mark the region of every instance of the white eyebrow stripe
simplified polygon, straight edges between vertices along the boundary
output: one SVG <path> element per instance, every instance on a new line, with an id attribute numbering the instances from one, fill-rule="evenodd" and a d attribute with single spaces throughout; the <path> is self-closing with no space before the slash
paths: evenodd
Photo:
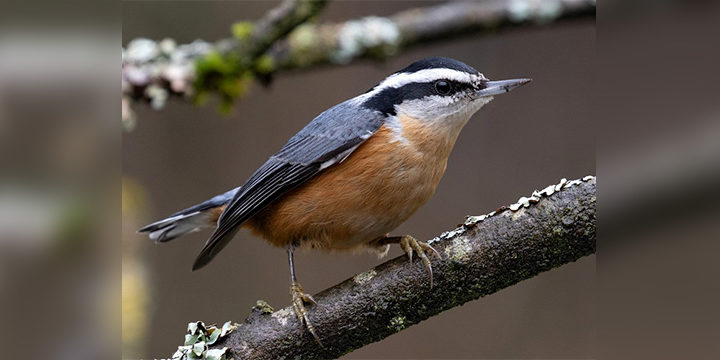
<path id="1" fill-rule="evenodd" d="M 399 73 L 391 75 L 378 85 L 374 90 L 381 91 L 388 88 L 398 88 L 411 83 L 420 83 L 429 82 L 441 79 L 447 79 L 466 83 L 470 83 L 474 80 L 483 78 L 482 74 L 478 75 L 471 74 L 461 71 L 444 68 L 435 68 L 431 69 L 426 69 L 411 73 Z"/>

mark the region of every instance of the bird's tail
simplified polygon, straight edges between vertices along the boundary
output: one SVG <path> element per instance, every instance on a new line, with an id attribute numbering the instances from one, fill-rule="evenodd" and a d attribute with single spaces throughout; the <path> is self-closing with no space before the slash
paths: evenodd
<path id="1" fill-rule="evenodd" d="M 148 225 L 137 231 L 141 233 L 149 233 L 149 238 L 159 242 L 167 242 L 185 234 L 195 232 L 205 228 L 214 228 L 218 217 L 216 215 L 213 222 L 213 211 L 196 211 L 186 214 L 182 214 L 171 216 Z"/>
<path id="2" fill-rule="evenodd" d="M 215 228 L 217 225 L 217 220 L 227 204 L 233 197 L 237 189 L 233 189 L 223 194 L 216 196 L 209 200 L 178 212 L 166 218 L 150 224 L 138 230 L 139 233 L 148 233 L 149 237 L 157 242 L 166 242 L 174 239 L 180 236 L 207 228 Z"/>

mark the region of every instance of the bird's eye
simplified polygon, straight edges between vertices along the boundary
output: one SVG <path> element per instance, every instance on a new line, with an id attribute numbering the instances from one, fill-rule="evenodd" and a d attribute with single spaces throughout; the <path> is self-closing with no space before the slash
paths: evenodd
<path id="1" fill-rule="evenodd" d="M 440 81 L 435 82 L 435 88 L 438 93 L 442 95 L 445 95 L 449 94 L 452 88 L 450 83 L 446 81 L 442 80 L 438 80 Z"/>

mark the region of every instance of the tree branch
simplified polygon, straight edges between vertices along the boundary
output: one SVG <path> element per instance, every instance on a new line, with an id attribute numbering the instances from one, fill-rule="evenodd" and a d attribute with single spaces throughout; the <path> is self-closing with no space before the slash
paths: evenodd
<path id="1" fill-rule="evenodd" d="M 279 6 L 273 9 L 264 17 L 253 26 L 248 38 L 247 47 L 244 51 L 248 57 L 254 59 L 263 54 L 276 41 L 283 38 L 299 25 L 307 21 L 322 10 L 326 4 L 328 0 L 285 0 Z M 238 51 L 238 49 L 233 49 L 233 51 Z"/>
<path id="2" fill-rule="evenodd" d="M 145 99 L 156 109 L 162 108 L 169 94 L 188 97 L 201 91 L 215 91 L 220 94 L 226 105 L 243 92 L 253 73 L 262 73 L 263 62 L 258 62 L 258 58 L 276 42 L 297 27 L 319 13 L 325 6 L 328 0 L 284 0 L 280 5 L 270 11 L 256 23 L 240 22 L 233 25 L 232 30 L 234 38 L 224 39 L 212 45 L 204 41 L 197 40 L 193 43 L 177 46 L 173 39 L 166 39 L 158 43 L 148 39 L 135 39 L 128 44 L 128 49 L 122 51 L 122 119 L 125 126 L 132 126 L 134 118 L 130 105 L 130 99 Z"/>
<path id="3" fill-rule="evenodd" d="M 432 240 L 432 244 L 442 255 L 442 259 L 433 259 L 434 287 L 430 289 L 428 273 L 419 261 L 409 264 L 405 256 L 395 258 L 315 295 L 318 305 L 309 307 L 311 319 L 325 347 L 320 347 L 302 325 L 298 323 L 290 306 L 276 311 L 260 300 L 243 324 L 239 324 L 234 332 L 210 346 L 238 359 L 266 359 L 289 358 L 316 359 L 334 358 L 398 332 L 427 318 L 464 303 L 493 293 L 543 272 L 594 253 L 596 230 L 596 180 L 592 175 L 581 180 L 565 181 L 535 192 L 529 198 L 523 197 L 517 203 L 483 216 L 469 217 L 463 225 Z"/>
<path id="4" fill-rule="evenodd" d="M 548 25 L 557 21 L 581 17 L 595 17 L 595 0 L 555 0 L 551 1 L 513 0 L 490 0 L 492 1 L 452 2 L 429 7 L 406 10 L 385 18 L 373 16 L 338 24 L 306 25 L 300 28 L 287 39 L 276 43 L 270 52 L 276 71 L 301 68 L 329 64 L 343 64 L 358 59 L 371 59 L 382 60 L 394 55 L 403 49 L 436 41 L 441 41 L 467 34 L 478 34 L 495 33 L 505 28 Z"/>
<path id="5" fill-rule="evenodd" d="M 146 100 L 156 109 L 161 109 L 170 94 L 185 98 L 209 92 L 217 92 L 227 105 L 244 92 L 254 77 L 266 83 L 272 74 L 291 69 L 306 69 L 321 65 L 345 64 L 360 59 L 385 59 L 397 54 L 404 49 L 434 41 L 446 40 L 466 34 L 495 33 L 499 30 L 513 27 L 542 26 L 556 23 L 560 20 L 595 16 L 595 0 L 491 0 L 479 2 L 454 2 L 422 8 L 405 10 L 388 17 L 373 16 L 335 24 L 314 24 L 306 22 L 322 10 L 325 0 L 287 0 L 256 23 L 240 22 L 233 25 L 234 38 L 224 39 L 212 44 L 201 40 L 177 46 L 173 40 L 167 39 L 157 42 L 147 39 L 134 39 L 123 52 L 123 100 L 124 120 L 130 117 L 130 100 Z"/>

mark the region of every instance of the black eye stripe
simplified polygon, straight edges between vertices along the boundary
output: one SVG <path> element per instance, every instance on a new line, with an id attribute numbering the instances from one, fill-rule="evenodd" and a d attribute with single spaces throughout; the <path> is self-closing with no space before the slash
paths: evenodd
<path id="1" fill-rule="evenodd" d="M 387 88 L 372 96 L 363 103 L 363 107 L 379 111 L 385 114 L 395 115 L 395 111 L 394 106 L 401 103 L 406 100 L 418 99 L 429 96 L 451 96 L 457 93 L 475 87 L 468 83 L 444 79 L 440 79 L 430 82 L 426 82 L 410 83 L 398 88 Z M 450 86 L 450 92 L 440 95 L 436 87 L 437 81 L 446 81 Z"/>

